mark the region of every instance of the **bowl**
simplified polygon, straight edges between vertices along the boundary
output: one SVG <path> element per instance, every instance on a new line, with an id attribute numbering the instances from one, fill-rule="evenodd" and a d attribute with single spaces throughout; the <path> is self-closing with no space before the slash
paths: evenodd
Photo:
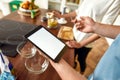
<path id="1" fill-rule="evenodd" d="M 29 42 L 23 41 L 25 42 L 20 42 L 22 43 L 18 44 L 17 49 L 16 49 L 19 54 L 23 57 L 25 58 L 29 58 L 33 57 L 36 53 L 37 50 L 35 46 L 34 46 Z"/>
<path id="2" fill-rule="evenodd" d="M 35 74 L 41 74 L 42 73 L 48 68 L 49 62 L 45 57 L 38 53 L 40 52 L 37 51 L 35 56 L 31 57 L 32 58 L 27 58 L 25 61 L 25 66 L 27 70 Z"/>
<path id="3" fill-rule="evenodd" d="M 31 10 L 22 8 L 21 6 L 19 9 L 19 10 L 23 12 L 26 12 L 31 13 L 31 11 L 36 12 L 38 12 L 40 9 L 39 8 Z"/>

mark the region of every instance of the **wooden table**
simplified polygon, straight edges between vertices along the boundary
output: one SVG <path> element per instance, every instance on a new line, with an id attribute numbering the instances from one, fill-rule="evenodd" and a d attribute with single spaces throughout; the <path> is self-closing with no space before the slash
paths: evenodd
<path id="1" fill-rule="evenodd" d="M 23 58 L 19 55 L 18 55 L 14 58 L 8 57 L 9 59 L 12 63 L 14 67 L 17 78 L 17 80 L 61 80 L 61 79 L 57 73 L 51 65 L 49 65 L 47 69 L 44 73 L 40 74 L 34 74 L 30 72 L 25 68 L 24 63 L 25 59 Z M 27 23 L 38 25 L 42 25 L 46 27 L 46 23 L 41 22 L 41 17 L 43 14 L 44 16 L 47 11 L 48 10 L 45 10 L 41 9 L 41 11 L 40 15 L 33 19 L 31 19 L 31 18 L 27 16 L 23 16 L 18 14 L 17 11 L 10 14 L 4 17 L 3 19 L 13 20 Z M 68 48 L 63 56 L 63 57 L 73 68 L 74 64 L 74 49 L 72 49 Z M 50 30 L 53 34 L 57 35 L 57 34 L 59 30 L 61 25 L 58 25 L 60 26 L 56 29 L 49 29 L 49 32 Z M 73 24 L 69 22 L 71 21 L 69 20 L 68 19 L 68 23 L 70 23 L 65 25 L 72 26 L 73 26 Z"/>

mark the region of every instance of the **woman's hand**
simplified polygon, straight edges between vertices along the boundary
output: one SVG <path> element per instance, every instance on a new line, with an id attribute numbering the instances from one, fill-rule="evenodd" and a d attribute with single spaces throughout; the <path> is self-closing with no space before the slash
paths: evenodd
<path id="1" fill-rule="evenodd" d="M 75 41 L 68 41 L 66 42 L 67 46 L 69 46 L 71 48 L 78 48 L 82 47 L 81 44 Z"/>
<path id="2" fill-rule="evenodd" d="M 61 13 L 57 11 L 53 11 L 54 16 L 60 18 L 62 17 Z"/>

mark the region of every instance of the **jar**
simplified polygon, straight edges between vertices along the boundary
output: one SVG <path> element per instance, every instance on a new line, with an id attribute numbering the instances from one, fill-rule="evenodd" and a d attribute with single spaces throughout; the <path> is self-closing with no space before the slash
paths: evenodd
<path id="1" fill-rule="evenodd" d="M 49 28 L 55 28 L 59 25 L 58 24 L 57 18 L 48 18 L 48 23 L 47 21 L 48 27 Z"/>

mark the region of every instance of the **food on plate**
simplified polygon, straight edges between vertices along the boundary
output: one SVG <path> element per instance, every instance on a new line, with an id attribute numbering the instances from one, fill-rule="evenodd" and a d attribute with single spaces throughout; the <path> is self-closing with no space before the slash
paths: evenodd
<path id="1" fill-rule="evenodd" d="M 60 30 L 57 36 L 62 39 L 69 40 L 73 40 L 74 39 L 73 34 L 72 27 L 64 26 L 63 25 L 60 29 Z"/>
<path id="2" fill-rule="evenodd" d="M 73 29 L 69 27 L 65 27 L 64 26 L 63 31 L 71 31 Z"/>
<path id="3" fill-rule="evenodd" d="M 31 16 L 31 18 L 33 18 L 38 15 L 40 14 L 40 10 L 38 6 L 36 5 L 35 5 L 34 1 L 36 0 L 26 0 L 22 2 L 19 8 L 18 13 L 25 16 Z"/>
<path id="4" fill-rule="evenodd" d="M 37 9 L 40 8 L 36 5 L 34 3 L 35 0 L 31 0 L 31 2 L 27 0 L 25 1 L 22 2 L 24 3 L 21 3 L 20 7 L 24 9 L 31 10 Z"/>

